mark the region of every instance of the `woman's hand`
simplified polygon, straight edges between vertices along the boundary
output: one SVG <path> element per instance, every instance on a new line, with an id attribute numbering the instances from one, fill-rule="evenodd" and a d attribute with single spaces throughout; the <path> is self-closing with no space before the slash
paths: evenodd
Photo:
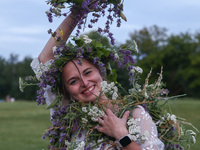
<path id="1" fill-rule="evenodd" d="M 103 133 L 109 136 L 113 137 L 117 140 L 118 140 L 122 137 L 128 134 L 128 131 L 126 127 L 126 123 L 130 112 L 128 111 L 126 111 L 121 119 L 119 118 L 114 114 L 113 113 L 110 109 L 106 109 L 106 113 L 103 118 L 104 119 L 98 118 L 98 120 L 101 125 L 102 126 L 98 127 L 98 131 Z"/>

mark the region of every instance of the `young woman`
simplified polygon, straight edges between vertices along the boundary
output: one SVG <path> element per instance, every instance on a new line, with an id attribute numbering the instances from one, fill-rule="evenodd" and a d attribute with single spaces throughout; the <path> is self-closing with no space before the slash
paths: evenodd
<path id="1" fill-rule="evenodd" d="M 139 149 L 148 150 L 150 149 L 155 150 L 160 150 L 164 149 L 164 144 L 159 140 L 156 126 L 151 117 L 145 110 L 143 107 L 139 106 L 130 112 L 126 111 L 121 118 L 117 117 L 114 113 L 119 108 L 111 105 L 106 108 L 103 116 L 98 118 L 99 125 L 97 128 L 98 132 L 103 133 L 108 136 L 114 138 L 117 144 L 113 149 L 119 148 L 125 150 L 141 150 Z M 68 97 L 71 101 L 66 103 L 73 103 L 73 101 L 77 101 L 87 103 L 95 101 L 98 98 L 99 103 L 104 103 L 109 101 L 105 94 L 101 93 L 101 83 L 104 79 L 100 70 L 94 63 L 90 61 L 86 58 L 81 58 L 81 66 L 78 58 L 73 58 L 67 61 L 63 68 L 61 77 L 64 91 L 66 97 Z M 37 71 L 41 64 L 49 64 L 54 57 L 53 48 L 59 44 L 57 43 L 53 37 L 51 37 L 42 51 L 38 58 L 31 63 L 33 70 Z M 141 134 L 145 132 L 149 133 L 147 140 L 144 142 L 140 142 L 134 141 L 131 137 L 127 128 L 127 121 L 129 114 L 135 119 L 139 119 L 139 125 L 141 130 Z M 76 14 L 72 13 L 65 18 L 56 31 L 58 37 L 61 30 L 63 33 L 62 37 L 64 42 L 66 42 L 69 36 L 75 27 L 76 23 L 73 18 L 78 16 Z M 46 98 L 46 100 L 52 103 L 50 99 L 54 99 L 53 95 L 49 94 L 51 93 L 50 88 L 47 87 L 44 94 Z M 111 149 L 110 143 L 104 143 L 104 146 L 100 145 L 90 149 Z M 80 141 L 85 141 L 84 136 L 75 140 Z M 80 133 L 85 134 L 85 132 L 83 131 Z M 72 133 L 71 137 L 72 135 L 76 133 Z"/>

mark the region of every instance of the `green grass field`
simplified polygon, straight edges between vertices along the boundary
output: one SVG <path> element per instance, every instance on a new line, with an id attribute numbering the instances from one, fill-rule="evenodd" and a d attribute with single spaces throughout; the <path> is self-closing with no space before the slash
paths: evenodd
<path id="1" fill-rule="evenodd" d="M 37 106 L 35 102 L 30 102 L 20 101 L 13 103 L 0 103 L 0 150 L 38 150 L 47 149 L 46 147 L 48 144 L 48 140 L 43 140 L 41 139 L 43 132 L 52 124 L 49 120 L 49 110 L 47 110 L 42 106 Z M 190 122 L 200 130 L 200 100 L 188 99 L 180 99 L 171 105 L 172 112 L 176 115 L 186 119 L 186 121 Z M 200 133 L 197 136 L 197 143 L 191 147 L 191 150 L 200 150 Z"/>

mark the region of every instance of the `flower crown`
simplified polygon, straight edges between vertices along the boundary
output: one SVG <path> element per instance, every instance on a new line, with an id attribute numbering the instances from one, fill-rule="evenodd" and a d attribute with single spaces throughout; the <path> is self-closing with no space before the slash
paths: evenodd
<path id="1" fill-rule="evenodd" d="M 44 91 L 47 86 L 51 86 L 51 91 L 59 97 L 61 98 L 61 73 L 63 69 L 63 67 L 67 62 L 76 58 L 78 59 L 78 64 L 82 66 L 82 59 L 84 58 L 89 59 L 92 63 L 98 67 L 101 73 L 108 81 L 112 82 L 116 82 L 117 78 L 116 70 L 111 68 L 111 62 L 117 63 L 117 68 L 122 68 L 126 67 L 128 70 L 132 69 L 134 64 L 134 60 L 132 56 L 133 52 L 137 51 L 136 48 L 137 48 L 136 44 L 134 45 L 134 49 L 126 48 L 128 49 L 121 49 L 123 48 L 115 49 L 109 48 L 103 45 L 99 42 L 96 40 L 89 39 L 87 35 L 83 35 L 83 36 L 79 38 L 77 37 L 73 37 L 72 40 L 74 44 L 73 45 L 70 41 L 66 44 L 61 44 L 58 46 L 53 47 L 53 51 L 55 59 L 51 60 L 51 64 L 47 67 L 48 66 L 41 65 L 40 69 L 38 70 L 37 77 L 39 79 L 40 83 L 38 84 L 40 88 L 37 92 L 38 94 L 37 100 L 38 104 L 45 104 L 45 102 Z M 54 37 L 57 41 L 59 39 L 54 36 Z"/>

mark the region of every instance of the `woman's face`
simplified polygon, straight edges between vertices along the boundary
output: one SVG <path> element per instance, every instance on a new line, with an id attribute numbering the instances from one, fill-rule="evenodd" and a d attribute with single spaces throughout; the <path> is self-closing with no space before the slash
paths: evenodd
<path id="1" fill-rule="evenodd" d="M 76 58 L 75 60 L 68 62 L 65 66 L 63 71 L 64 83 L 65 87 L 69 94 L 72 98 L 78 101 L 87 102 L 94 101 L 100 94 L 101 88 L 100 83 L 102 82 L 102 78 L 98 69 L 90 62 L 84 59 L 82 59 L 82 65 L 77 64 L 78 60 Z"/>

